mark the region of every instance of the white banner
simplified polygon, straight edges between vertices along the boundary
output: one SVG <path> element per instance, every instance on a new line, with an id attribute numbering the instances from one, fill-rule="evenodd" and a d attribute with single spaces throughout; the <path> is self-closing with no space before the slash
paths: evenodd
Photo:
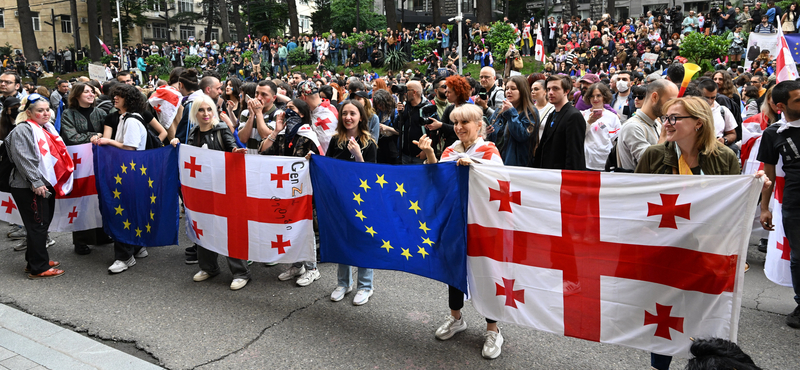
<path id="1" fill-rule="evenodd" d="M 779 44 L 777 34 L 760 34 L 751 32 L 749 36 L 745 54 L 746 58 L 745 65 L 745 69 L 749 70 L 752 63 L 759 55 L 762 51 L 766 50 L 769 52 L 770 60 L 774 61 L 778 54 Z"/>
<path id="2" fill-rule="evenodd" d="M 89 78 L 93 80 L 97 80 L 101 82 L 105 82 L 107 80 L 107 76 L 105 68 L 103 65 L 91 64 L 91 62 L 88 66 L 89 72 Z"/>

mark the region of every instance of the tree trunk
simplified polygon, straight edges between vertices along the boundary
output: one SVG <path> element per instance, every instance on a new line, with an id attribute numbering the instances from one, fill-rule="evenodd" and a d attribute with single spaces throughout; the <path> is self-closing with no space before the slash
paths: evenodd
<path id="1" fill-rule="evenodd" d="M 477 0 L 476 10 L 476 21 L 482 25 L 487 25 L 491 23 L 492 17 L 492 13 L 491 0 Z"/>
<path id="2" fill-rule="evenodd" d="M 81 49 L 81 40 L 79 31 L 80 27 L 80 20 L 78 16 L 77 5 L 77 0 L 70 0 L 71 17 L 73 34 L 74 43 L 74 47 L 76 51 Z"/>
<path id="3" fill-rule="evenodd" d="M 441 23 L 441 5 L 440 0 L 431 0 L 432 8 L 432 22 L 434 26 L 434 27 L 440 25 Z M 459 1 L 461 0 L 456 0 Z"/>
<path id="4" fill-rule="evenodd" d="M 290 27 L 290 35 L 293 37 L 299 37 L 299 31 L 298 16 L 296 0 L 287 0 L 288 8 L 288 12 Z"/>
<path id="5" fill-rule="evenodd" d="M 87 0 L 88 25 L 89 29 L 88 32 L 89 36 L 90 54 L 91 61 L 99 61 L 102 55 L 100 43 L 98 37 L 98 20 L 96 16 L 97 12 L 97 0 Z M 102 0 L 105 1 L 109 0 Z"/>
<path id="6" fill-rule="evenodd" d="M 240 9 L 240 0 L 233 0 L 232 3 L 233 11 L 231 17 L 231 19 L 236 29 L 237 37 L 240 41 L 247 32 L 244 22 L 241 20 Z"/>
<path id="7" fill-rule="evenodd" d="M 112 17 L 111 7 L 110 0 L 101 0 L 100 2 L 103 40 L 106 45 L 112 48 L 114 44 Z M 89 17 L 91 18 L 96 16 L 96 14 L 91 14 L 90 12 Z"/>
<path id="8" fill-rule="evenodd" d="M 40 61 L 41 57 L 35 36 L 30 8 L 29 0 L 17 0 L 17 6 L 19 13 L 19 19 L 22 45 L 25 57 L 30 61 Z"/>
<path id="9" fill-rule="evenodd" d="M 615 9 L 615 0 L 606 0 L 607 2 L 607 6 L 606 13 L 609 14 L 610 18 L 616 20 Z"/>
<path id="10" fill-rule="evenodd" d="M 218 2 L 220 15 L 221 31 L 221 36 L 222 42 L 231 42 L 230 29 L 230 24 L 228 15 L 228 5 L 227 0 L 219 0 Z M 241 39 L 243 35 L 237 35 L 238 38 Z"/>
<path id="11" fill-rule="evenodd" d="M 397 28 L 396 5 L 395 0 L 384 0 L 384 9 L 386 14 L 387 26 L 392 29 L 401 30 L 402 28 Z"/>
<path id="12" fill-rule="evenodd" d="M 214 19 L 215 14 L 214 13 L 216 6 L 213 1 L 208 1 L 208 7 L 209 11 L 208 12 L 207 27 L 205 32 L 204 39 L 205 42 L 210 42 L 211 38 L 211 34 L 213 29 Z"/>
<path id="13" fill-rule="evenodd" d="M 570 18 L 578 14 L 577 4 L 577 0 L 569 0 L 570 16 Z M 564 23 L 566 23 L 570 20 L 565 18 Z"/>

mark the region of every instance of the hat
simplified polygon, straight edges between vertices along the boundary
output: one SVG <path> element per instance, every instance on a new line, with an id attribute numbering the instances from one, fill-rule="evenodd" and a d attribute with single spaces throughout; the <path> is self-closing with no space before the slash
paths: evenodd
<path id="1" fill-rule="evenodd" d="M 358 91 L 354 93 L 357 96 L 367 99 L 369 98 L 369 94 L 365 91 Z"/>
<path id="2" fill-rule="evenodd" d="M 302 95 L 310 95 L 317 94 L 319 91 L 315 83 L 307 81 L 303 81 L 298 84 L 296 89 L 299 94 Z"/>
<path id="3" fill-rule="evenodd" d="M 407 69 L 405 73 L 407 74 L 411 74 L 412 72 L 412 70 L 411 69 Z"/>
<path id="4" fill-rule="evenodd" d="M 3 106 L 6 107 L 11 107 L 17 105 L 21 105 L 21 101 L 17 98 L 12 96 L 13 97 L 7 97 L 3 102 Z"/>
<path id="5" fill-rule="evenodd" d="M 580 78 L 579 82 L 586 82 L 592 84 L 600 82 L 600 81 L 599 77 L 595 74 L 587 74 Z"/>

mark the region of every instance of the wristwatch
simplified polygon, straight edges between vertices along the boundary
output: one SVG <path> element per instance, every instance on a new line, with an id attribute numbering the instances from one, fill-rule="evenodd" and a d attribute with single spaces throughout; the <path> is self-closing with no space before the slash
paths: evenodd
<path id="1" fill-rule="evenodd" d="M 725 145 L 729 145 L 729 142 L 727 138 L 722 138 L 724 139 L 724 143 Z"/>

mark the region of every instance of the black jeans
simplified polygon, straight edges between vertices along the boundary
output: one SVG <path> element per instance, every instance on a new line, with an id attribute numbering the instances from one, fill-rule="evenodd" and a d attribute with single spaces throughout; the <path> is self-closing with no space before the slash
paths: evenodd
<path id="1" fill-rule="evenodd" d="M 49 263 L 50 259 L 46 246 L 48 235 L 48 229 L 53 217 L 54 211 L 55 199 L 52 195 L 48 198 L 35 195 L 32 190 L 25 188 L 12 188 L 11 193 L 17 206 L 27 233 L 26 239 L 27 243 L 25 258 L 32 275 L 36 275 L 44 272 L 50 269 Z M 51 194 L 56 193 L 52 187 L 47 187 Z"/>
<path id="2" fill-rule="evenodd" d="M 143 247 L 116 241 L 114 243 L 114 250 L 115 260 L 123 261 L 124 262 L 129 260 L 134 254 L 139 252 Z"/>
<path id="3" fill-rule="evenodd" d="M 782 211 L 782 220 L 786 237 L 788 241 L 790 250 L 790 269 L 795 295 L 794 299 L 799 306 L 800 304 L 800 231 L 797 226 L 800 221 L 800 218 L 797 211 L 783 206 Z"/>
<path id="4" fill-rule="evenodd" d="M 449 291 L 448 297 L 449 301 L 449 308 L 452 310 L 461 310 L 464 305 L 464 293 L 460 290 L 452 286 L 448 285 Z M 486 318 L 486 323 L 495 323 L 498 321 Z"/>

